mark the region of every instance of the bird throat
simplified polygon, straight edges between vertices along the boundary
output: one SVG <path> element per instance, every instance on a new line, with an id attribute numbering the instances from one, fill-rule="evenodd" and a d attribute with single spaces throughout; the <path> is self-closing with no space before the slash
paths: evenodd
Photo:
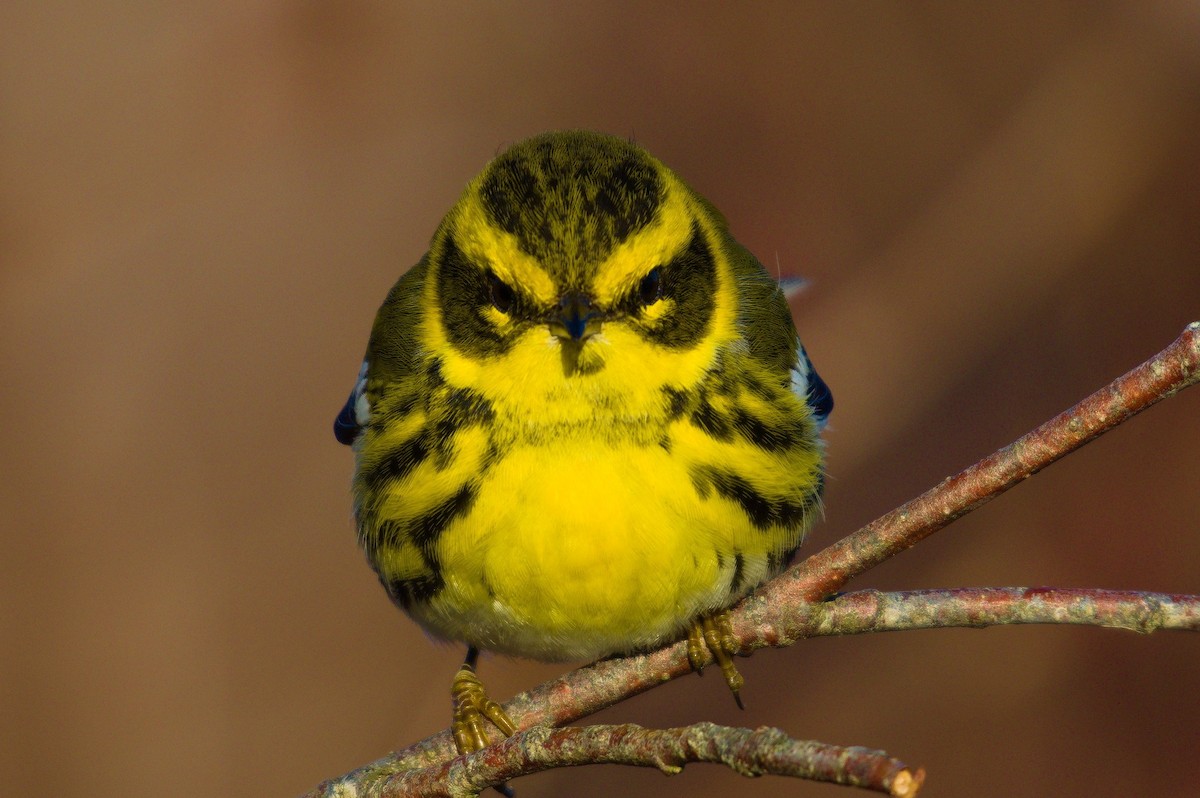
<path id="1" fill-rule="evenodd" d="M 605 368 L 605 359 L 602 349 L 596 342 L 589 338 L 584 340 L 564 339 L 559 340 L 561 359 L 564 376 L 568 378 L 584 377 L 598 374 Z"/>

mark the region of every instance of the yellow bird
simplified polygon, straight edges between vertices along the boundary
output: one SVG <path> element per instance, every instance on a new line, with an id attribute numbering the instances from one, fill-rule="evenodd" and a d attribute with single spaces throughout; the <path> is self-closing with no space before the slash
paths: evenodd
<path id="1" fill-rule="evenodd" d="M 461 752 L 485 746 L 484 717 L 510 735 L 515 726 L 484 691 L 473 671 L 480 649 L 547 661 L 587 660 L 656 648 L 689 634 L 692 666 L 700 667 L 708 647 L 736 695 L 743 682 L 731 659 L 738 649 L 728 626 L 727 609 L 787 564 L 821 510 L 824 448 L 819 436 L 833 399 L 800 345 L 784 293 L 753 256 L 733 239 L 721 214 L 664 165 L 628 140 L 588 132 L 555 132 L 521 142 L 489 162 L 442 221 L 425 256 L 398 280 L 378 312 L 357 383 L 335 425 L 336 436 L 355 450 L 354 502 L 359 541 L 390 598 L 433 636 L 467 644 L 468 658 L 453 682 L 455 738 Z"/>

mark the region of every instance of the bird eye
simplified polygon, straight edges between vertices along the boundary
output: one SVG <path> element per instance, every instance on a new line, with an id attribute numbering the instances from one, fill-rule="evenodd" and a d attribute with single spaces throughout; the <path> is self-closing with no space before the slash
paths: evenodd
<path id="1" fill-rule="evenodd" d="M 487 275 L 489 298 L 493 306 L 502 313 L 509 313 L 515 300 L 515 294 L 512 288 L 504 282 L 493 272 L 489 270 Z"/>
<path id="2" fill-rule="evenodd" d="M 640 282 L 638 288 L 638 299 L 643 306 L 648 306 L 653 304 L 662 298 L 662 266 L 656 266 Z"/>

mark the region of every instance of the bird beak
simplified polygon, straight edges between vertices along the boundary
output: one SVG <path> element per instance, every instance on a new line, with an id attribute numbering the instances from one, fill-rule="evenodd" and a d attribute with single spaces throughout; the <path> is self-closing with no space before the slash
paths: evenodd
<path id="1" fill-rule="evenodd" d="M 549 322 L 549 330 L 555 336 L 580 343 L 601 330 L 601 313 L 593 307 L 589 298 L 578 291 L 564 294 Z"/>

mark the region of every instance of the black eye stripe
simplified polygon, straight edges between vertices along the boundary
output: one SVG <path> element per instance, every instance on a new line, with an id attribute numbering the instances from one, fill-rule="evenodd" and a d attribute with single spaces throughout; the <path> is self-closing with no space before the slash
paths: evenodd
<path id="1" fill-rule="evenodd" d="M 471 260 L 456 244 L 452 235 L 447 235 L 431 255 L 436 267 L 439 305 L 446 335 L 450 344 L 463 353 L 476 357 L 498 356 L 507 352 L 521 331 L 542 318 L 529 299 L 502 280 L 489 269 Z M 692 347 L 708 334 L 715 307 L 716 263 L 713 251 L 702 229 L 694 224 L 691 238 L 685 248 L 669 261 L 651 269 L 614 310 L 630 316 L 639 316 L 644 308 L 665 297 L 674 301 L 661 317 L 638 327 L 643 338 L 658 345 L 673 348 Z M 484 312 L 489 305 L 506 314 L 519 326 L 501 332 Z"/>
<path id="2" fill-rule="evenodd" d="M 450 344 L 463 353 L 478 357 L 495 356 L 505 353 L 511 345 L 511 339 L 504 337 L 482 312 L 490 305 L 496 305 L 496 297 L 493 293 L 494 284 L 490 277 L 491 273 L 470 260 L 455 243 L 452 236 L 446 236 L 440 251 L 435 255 L 438 290 L 438 302 L 446 335 Z M 497 279 L 506 289 L 511 300 L 510 309 L 517 304 L 518 298 L 513 290 Z"/>
<path id="3" fill-rule="evenodd" d="M 692 346 L 707 334 L 715 306 L 713 298 L 716 285 L 716 265 L 713 253 L 701 229 L 694 224 L 691 239 L 686 247 L 669 262 L 652 270 L 639 284 L 629 301 L 635 311 L 653 302 L 644 302 L 643 288 L 654 287 L 656 298 L 667 297 L 674 300 L 673 308 L 642 333 L 646 338 L 661 345 L 676 348 Z M 647 286 L 647 282 L 656 271 L 659 276 L 650 282 L 656 285 Z"/>

